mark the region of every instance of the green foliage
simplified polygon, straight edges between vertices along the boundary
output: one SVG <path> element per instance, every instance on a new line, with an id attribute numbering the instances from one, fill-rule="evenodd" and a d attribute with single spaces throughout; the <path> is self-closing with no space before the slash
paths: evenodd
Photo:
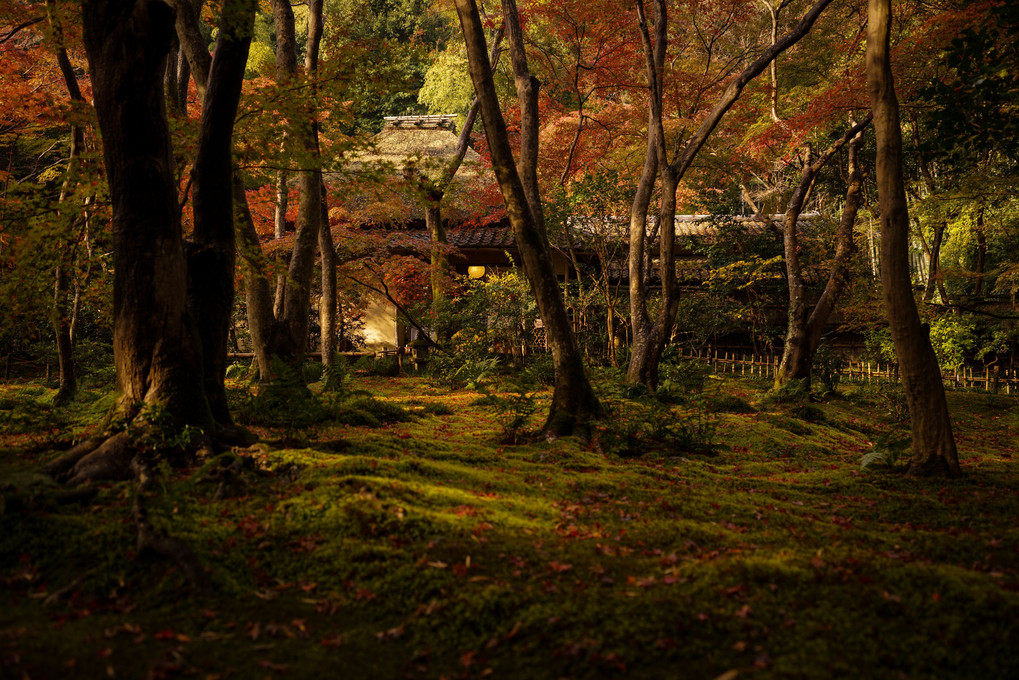
<path id="1" fill-rule="evenodd" d="M 325 420 L 328 415 L 328 408 L 307 387 L 301 375 L 292 367 L 274 356 L 272 361 L 273 381 L 261 383 L 257 392 L 244 397 L 235 411 L 239 422 L 282 429 L 282 440 L 289 442 L 302 442 L 305 434 L 312 431 L 314 425 Z"/>
<path id="2" fill-rule="evenodd" d="M 794 405 L 788 412 L 790 416 L 811 423 L 820 423 L 825 422 L 826 418 L 823 411 L 819 408 L 811 404 L 805 403 Z"/>
<path id="3" fill-rule="evenodd" d="M 935 319 L 930 325 L 930 339 L 942 371 L 953 371 L 964 364 L 967 356 L 971 356 L 976 349 L 977 340 L 975 319 L 970 315 L 950 314 Z"/>
<path id="4" fill-rule="evenodd" d="M 162 461 L 177 458 L 189 452 L 195 440 L 203 434 L 202 429 L 187 425 L 183 425 L 161 405 L 149 403 L 145 405 L 134 419 L 125 424 L 125 430 L 131 438 L 133 444 L 140 452 L 159 454 Z"/>
<path id="5" fill-rule="evenodd" d="M 368 376 L 393 377 L 400 375 L 400 368 L 397 358 L 388 356 L 380 358 L 371 356 L 359 357 L 351 367 L 352 371 Z"/>
<path id="6" fill-rule="evenodd" d="M 679 410 L 668 403 L 676 400 L 671 393 L 651 394 L 644 385 L 627 385 L 624 373 L 618 369 L 607 368 L 592 374 L 591 379 L 607 414 L 598 428 L 597 444 L 604 452 L 626 458 L 646 455 L 672 455 L 680 453 L 711 453 L 717 445 L 718 416 L 709 399 L 699 392 L 683 392 L 681 400 L 685 405 Z"/>
<path id="7" fill-rule="evenodd" d="M 484 336 L 459 332 L 449 341 L 450 351 L 446 353 L 436 353 L 431 356 L 429 363 L 429 371 L 435 382 L 451 390 L 465 388 L 477 390 L 481 388 L 486 380 L 490 379 L 498 368 L 499 362 L 498 358 L 490 353 Z"/>
<path id="8" fill-rule="evenodd" d="M 802 404 L 810 401 L 810 390 L 808 381 L 800 379 L 788 379 L 781 386 L 768 392 L 763 401 L 766 404 Z"/>
<path id="9" fill-rule="evenodd" d="M 527 357 L 524 368 L 521 373 L 521 380 L 528 384 L 549 387 L 553 386 L 555 382 L 555 374 L 553 358 L 551 354 L 547 353 L 542 353 L 538 354 L 533 354 Z"/>
<path id="10" fill-rule="evenodd" d="M 905 392 L 901 385 L 884 385 L 874 391 L 877 408 L 891 424 L 907 424 L 911 419 Z"/>
<path id="11" fill-rule="evenodd" d="M 911 441 L 909 437 L 903 437 L 897 430 L 892 430 L 881 437 L 867 453 L 863 455 L 860 461 L 860 467 L 864 470 L 895 470 L 901 459 L 907 454 Z"/>
<path id="12" fill-rule="evenodd" d="M 670 346 L 665 352 L 659 365 L 660 383 L 657 393 L 661 397 L 681 401 L 691 396 L 701 394 L 704 390 L 706 384 L 711 373 L 711 365 L 696 359 L 685 359 L 680 356 L 675 346 Z"/>
<path id="13" fill-rule="evenodd" d="M 508 392 L 485 391 L 485 396 L 481 401 L 495 412 L 502 430 L 499 441 L 504 444 L 513 445 L 521 443 L 527 440 L 526 427 L 540 406 L 536 392 L 528 390 L 528 381 L 519 379 L 510 383 Z"/>
<path id="14" fill-rule="evenodd" d="M 812 367 L 812 385 L 820 399 L 826 399 L 836 394 L 841 380 L 841 372 L 846 364 L 846 358 L 844 353 L 836 349 L 832 343 L 822 342 L 815 354 L 814 363 Z"/>

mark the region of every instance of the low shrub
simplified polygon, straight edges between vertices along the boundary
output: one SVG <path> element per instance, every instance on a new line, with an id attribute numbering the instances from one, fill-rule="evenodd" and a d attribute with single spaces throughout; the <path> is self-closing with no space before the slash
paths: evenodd
<path id="1" fill-rule="evenodd" d="M 746 414 L 756 412 L 756 409 L 747 401 L 735 395 L 720 394 L 712 397 L 706 402 L 707 408 L 713 412 L 720 413 L 725 413 Z"/>

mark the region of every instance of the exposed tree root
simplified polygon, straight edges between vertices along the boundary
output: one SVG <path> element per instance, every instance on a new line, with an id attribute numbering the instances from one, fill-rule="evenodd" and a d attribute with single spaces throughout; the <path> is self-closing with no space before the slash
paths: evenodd
<path id="1" fill-rule="evenodd" d="M 133 518 L 138 532 L 137 552 L 151 551 L 174 560 L 181 568 L 189 583 L 202 595 L 209 595 L 212 591 L 211 582 L 204 566 L 186 543 L 169 535 L 163 529 L 157 529 L 148 521 L 146 508 L 144 502 L 154 483 L 154 478 L 150 469 L 141 456 L 137 454 L 130 463 L 137 480 L 137 492 L 132 511 Z"/>
<path id="2" fill-rule="evenodd" d="M 48 595 L 43 602 L 44 606 L 51 606 L 70 594 L 75 590 L 97 570 L 97 568 L 91 568 L 82 573 L 67 585 Z"/>
<path id="3" fill-rule="evenodd" d="M 119 432 L 108 438 L 92 451 L 83 456 L 69 471 L 67 481 L 69 485 L 76 486 L 91 481 L 118 481 L 130 479 L 133 475 L 131 468 L 131 461 L 136 453 L 131 436 L 126 432 Z"/>
<path id="4" fill-rule="evenodd" d="M 106 439 L 92 438 L 80 443 L 55 460 L 51 461 L 43 468 L 43 472 L 51 477 L 58 478 L 63 476 L 77 464 L 81 459 L 89 454 L 101 445 Z"/>
<path id="5" fill-rule="evenodd" d="M 145 453 L 159 437 L 146 437 L 150 424 L 136 418 L 134 432 L 121 431 L 100 439 L 91 439 L 81 443 L 45 467 L 43 471 L 58 480 L 76 488 L 66 492 L 68 502 L 86 500 L 97 493 L 94 487 L 83 486 L 94 482 L 136 480 L 137 491 L 131 513 L 137 530 L 137 548 L 139 553 L 150 552 L 170 558 L 179 566 L 190 585 L 201 594 L 208 594 L 212 591 L 209 575 L 200 560 L 185 542 L 171 536 L 165 530 L 154 527 L 148 518 L 146 503 L 154 484 L 154 477 Z M 199 459 L 212 459 L 218 450 L 225 450 L 233 446 L 249 446 L 258 439 L 243 427 L 229 426 L 217 429 L 212 436 L 201 434 L 190 439 L 184 446 L 171 445 L 159 453 L 173 464 L 190 464 Z M 216 498 L 222 498 L 244 466 L 243 458 L 233 458 L 229 465 L 219 468 Z M 67 588 L 72 591 L 81 581 L 76 581 Z M 59 600 L 63 593 L 52 596 Z"/>

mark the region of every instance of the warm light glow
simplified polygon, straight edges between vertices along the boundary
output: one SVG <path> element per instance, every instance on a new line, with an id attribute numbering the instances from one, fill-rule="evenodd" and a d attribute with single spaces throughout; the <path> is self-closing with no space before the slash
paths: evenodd
<path id="1" fill-rule="evenodd" d="M 486 266 L 469 266 L 467 271 L 469 278 L 474 279 L 480 279 L 484 277 L 486 273 Z"/>

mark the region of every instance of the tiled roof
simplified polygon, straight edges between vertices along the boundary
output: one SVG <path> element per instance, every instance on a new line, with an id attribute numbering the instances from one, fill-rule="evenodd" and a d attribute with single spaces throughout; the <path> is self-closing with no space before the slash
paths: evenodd
<path id="1" fill-rule="evenodd" d="M 462 227 L 450 231 L 448 235 L 449 243 L 458 248 L 516 248 L 515 241 L 511 228 L 506 226 L 484 226 L 480 227 Z"/>

